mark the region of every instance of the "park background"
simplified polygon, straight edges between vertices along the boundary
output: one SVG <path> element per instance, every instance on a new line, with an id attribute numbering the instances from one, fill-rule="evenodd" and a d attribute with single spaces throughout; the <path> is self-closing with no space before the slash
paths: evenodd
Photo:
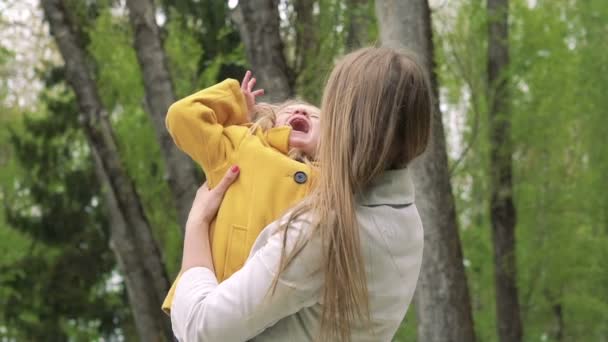
<path id="1" fill-rule="evenodd" d="M 597 0 L 240 0 L 0 0 L 0 341 L 146 341 L 170 339 L 169 322 L 159 308 L 164 292 L 179 269 L 183 222 L 202 173 L 176 149 L 162 127 L 167 107 L 177 99 L 229 77 L 240 79 L 246 69 L 253 69 L 270 102 L 296 96 L 318 105 L 327 75 L 337 57 L 364 45 L 403 45 L 416 52 L 431 72 L 436 98 L 432 146 L 414 166 L 418 202 L 425 227 L 425 258 L 416 296 L 394 341 L 608 341 L 608 150 L 605 143 L 608 124 L 608 1 Z"/>

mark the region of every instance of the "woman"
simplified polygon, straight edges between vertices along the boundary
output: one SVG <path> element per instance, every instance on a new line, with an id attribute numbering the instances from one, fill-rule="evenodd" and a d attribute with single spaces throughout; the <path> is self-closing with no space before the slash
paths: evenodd
<path id="1" fill-rule="evenodd" d="M 420 269 L 423 243 L 422 225 L 414 203 L 414 191 L 407 165 L 424 151 L 429 138 L 431 105 L 429 83 L 422 68 L 406 54 L 388 48 L 366 48 L 347 55 L 334 67 L 325 88 L 321 109 L 321 133 L 318 151 L 319 175 L 311 194 L 281 219 L 263 230 L 243 268 L 218 285 L 209 248 L 208 229 L 226 189 L 238 175 L 238 167 L 232 167 L 217 187 L 210 191 L 204 185 L 198 192 L 187 223 L 181 277 L 178 283 L 172 308 L 172 323 L 176 336 L 182 341 L 242 341 L 251 339 L 262 341 L 296 341 L 323 340 L 386 341 L 393 337 L 411 301 Z"/>

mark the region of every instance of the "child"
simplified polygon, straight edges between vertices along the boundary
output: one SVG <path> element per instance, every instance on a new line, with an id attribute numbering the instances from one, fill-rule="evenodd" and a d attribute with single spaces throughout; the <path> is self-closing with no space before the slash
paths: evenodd
<path id="1" fill-rule="evenodd" d="M 319 109 L 303 102 L 291 101 L 278 105 L 255 105 L 255 97 L 262 95 L 264 90 L 253 90 L 256 81 L 248 70 L 240 87 L 237 80 L 228 79 L 178 101 L 169 108 L 166 120 L 167 127 L 177 146 L 185 152 L 204 169 L 210 189 L 222 179 L 229 166 L 236 165 L 242 170 L 239 178 L 226 193 L 210 232 L 210 237 L 214 268 L 218 281 L 222 281 L 242 267 L 260 231 L 283 214 L 309 192 L 313 170 L 310 165 L 290 157 L 296 155 L 305 159 L 314 159 L 319 135 Z M 169 312 L 179 275 L 167 295 L 162 307 L 165 312 Z M 256 110 L 259 117 L 255 124 L 251 124 L 250 116 Z"/>

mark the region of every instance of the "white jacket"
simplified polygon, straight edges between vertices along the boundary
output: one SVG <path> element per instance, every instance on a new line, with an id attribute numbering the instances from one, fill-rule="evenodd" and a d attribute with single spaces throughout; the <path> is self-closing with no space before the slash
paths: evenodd
<path id="1" fill-rule="evenodd" d="M 243 268 L 220 284 L 211 270 L 201 267 L 192 268 L 182 274 L 177 287 L 171 313 L 173 332 L 180 341 L 311 341 L 318 335 L 322 308 L 323 274 L 319 270 L 323 262 L 320 240 L 316 238 L 309 242 L 295 258 L 281 277 L 274 294 L 270 295 L 268 289 L 276 273 L 281 254 L 283 233 L 275 233 L 279 225 L 275 222 L 264 229 L 256 241 Z M 422 225 L 414 201 L 414 189 L 408 169 L 386 171 L 358 200 L 357 215 L 360 228 L 361 246 L 365 265 L 370 308 L 371 326 L 356 325 L 351 329 L 353 341 L 390 341 L 401 323 L 413 296 L 422 260 L 423 240 Z M 310 225 L 304 220 L 296 220 L 287 231 L 288 250 Z"/>

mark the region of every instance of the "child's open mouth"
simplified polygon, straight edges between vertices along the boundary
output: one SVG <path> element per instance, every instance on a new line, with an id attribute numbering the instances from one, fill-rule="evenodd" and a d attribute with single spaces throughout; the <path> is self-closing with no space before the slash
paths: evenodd
<path id="1" fill-rule="evenodd" d="M 293 132 L 294 131 L 305 133 L 308 133 L 310 129 L 310 124 L 305 118 L 301 117 L 294 117 L 288 121 L 288 123 L 292 128 Z"/>

